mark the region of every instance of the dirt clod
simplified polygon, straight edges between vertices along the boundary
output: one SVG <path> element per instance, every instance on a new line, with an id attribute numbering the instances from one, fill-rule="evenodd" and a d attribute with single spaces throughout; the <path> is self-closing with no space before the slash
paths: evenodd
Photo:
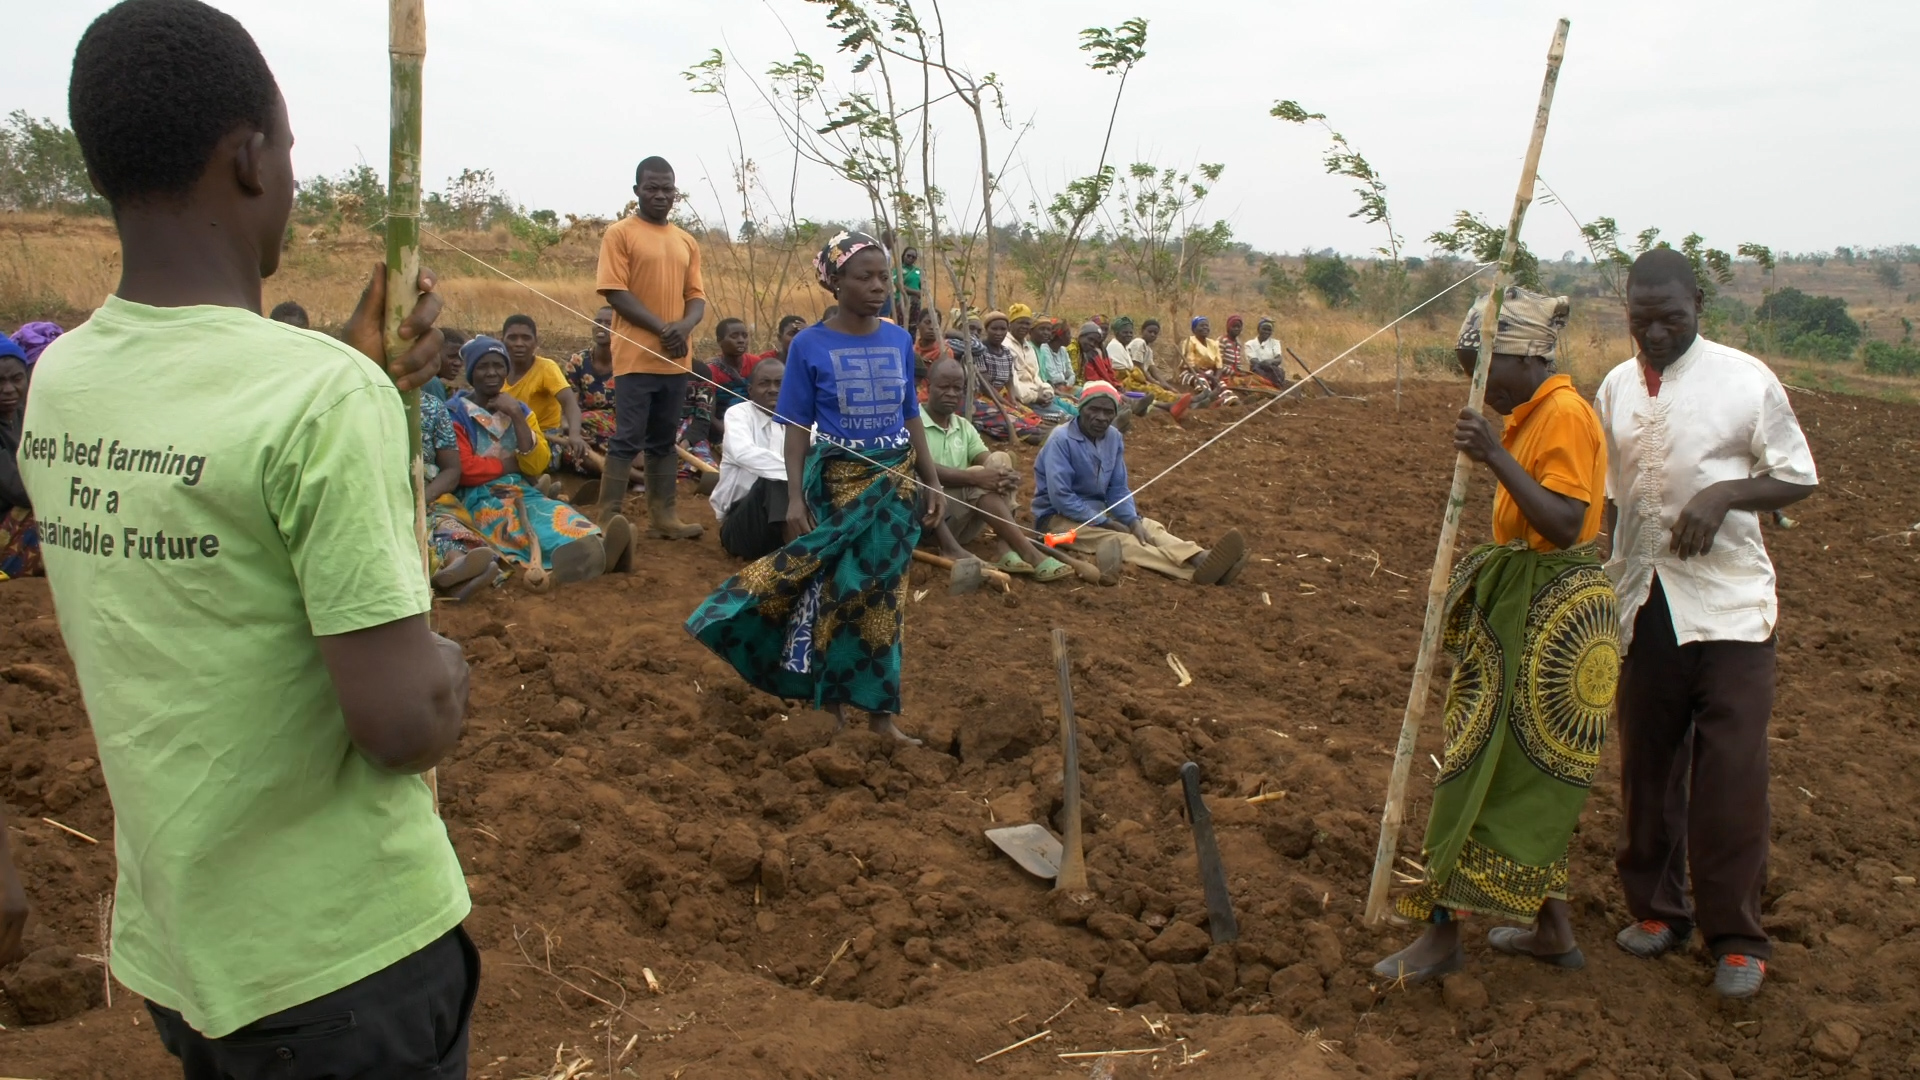
<path id="1" fill-rule="evenodd" d="M 100 969 L 96 964 L 79 959 L 72 950 L 58 944 L 37 949 L 0 979 L 0 985 L 26 1024 L 49 1024 L 77 1015 L 101 1003 L 105 991 Z"/>
<path id="2" fill-rule="evenodd" d="M 1178 779 L 1181 766 L 1187 759 L 1186 749 L 1177 735 L 1163 727 L 1143 726 L 1133 733 L 1133 751 L 1142 774 L 1148 782 L 1159 785 L 1168 784 Z"/>
<path id="3" fill-rule="evenodd" d="M 713 869 L 729 882 L 742 882 L 754 876 L 761 868 L 763 857 L 760 842 L 751 829 L 737 824 L 724 829 L 714 843 L 709 857 Z"/>
<path id="4" fill-rule="evenodd" d="M 1204 957 L 1213 944 L 1206 931 L 1185 921 L 1176 921 L 1167 926 L 1160 934 L 1144 946 L 1144 950 L 1149 959 L 1171 963 L 1191 963 Z"/>
<path id="5" fill-rule="evenodd" d="M 1845 1064 L 1853 1058 L 1861 1043 L 1861 1034 L 1852 1024 L 1836 1020 L 1818 1026 L 1811 1037 L 1811 1052 L 1822 1060 L 1836 1064 Z"/>
<path id="6" fill-rule="evenodd" d="M 1488 990 L 1478 979 L 1466 974 L 1457 973 L 1445 977 L 1442 988 L 1444 1001 L 1449 1009 L 1458 1014 L 1470 1013 L 1485 1009 L 1489 1003 Z"/>

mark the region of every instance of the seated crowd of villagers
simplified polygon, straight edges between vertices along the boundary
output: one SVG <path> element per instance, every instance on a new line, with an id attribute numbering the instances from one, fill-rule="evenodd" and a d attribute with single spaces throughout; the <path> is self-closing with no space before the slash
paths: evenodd
<path id="1" fill-rule="evenodd" d="M 1076 328 L 1015 303 L 1007 311 L 953 316 L 951 329 L 919 302 L 917 273 L 907 274 L 907 310 L 915 325 L 916 385 L 931 451 L 949 496 L 945 521 L 925 531 L 921 542 L 949 560 L 970 558 L 969 546 L 991 541 L 990 566 L 1046 584 L 1075 576 L 1069 552 L 1090 556 L 1109 581 L 1123 563 L 1199 584 L 1231 584 L 1247 562 L 1244 538 L 1230 531 L 1210 549 L 1174 536 L 1133 505 L 1122 431 L 1157 408 L 1178 421 L 1194 408 L 1237 404 L 1249 389 L 1284 388 L 1283 347 L 1266 317 L 1249 339 L 1237 314 L 1215 339 L 1208 318 L 1194 318 L 1182 350 L 1159 347 L 1160 321 L 1094 316 Z M 446 328 L 442 372 L 421 391 L 421 423 L 433 587 L 441 596 L 463 601 L 535 564 L 560 585 L 630 568 L 636 527 L 621 513 L 600 513 L 615 425 L 614 307 L 598 311 L 590 345 L 559 360 L 541 354 L 539 326 L 527 314 L 507 317 L 496 336 Z M 776 413 L 789 345 L 810 320 L 789 314 L 778 322 L 772 347 L 756 354 L 747 322 L 725 317 L 714 326 L 711 359 L 694 363 L 672 431 L 675 465 L 654 484 L 689 483 L 710 500 L 725 551 L 751 562 L 785 544 L 789 500 L 784 423 Z M 15 462 L 34 361 L 63 328 L 35 321 L 0 339 L 0 580 L 41 573 L 37 526 Z M 1011 453 L 989 446 L 1017 440 L 1041 447 L 1028 485 Z M 306 309 L 290 300 L 272 308 L 270 319 L 309 330 Z M 633 494 L 646 494 L 649 476 L 628 459 L 620 482 Z M 666 537 L 695 539 L 703 530 L 674 519 L 669 498 Z M 567 475 L 590 478 L 569 498 L 560 481 Z"/>
<path id="2" fill-rule="evenodd" d="M 915 298 L 917 382 L 942 480 L 953 495 L 947 519 L 924 539 L 955 560 L 991 531 L 996 568 L 1047 583 L 1073 576 L 1074 570 L 1037 542 L 1039 533 L 1079 531 L 1071 549 L 1093 554 L 1108 573 L 1118 561 L 1201 583 L 1230 583 L 1244 564 L 1244 542 L 1232 532 L 1210 551 L 1172 536 L 1132 505 L 1120 431 L 1155 408 L 1181 419 L 1190 408 L 1235 404 L 1248 387 L 1286 387 L 1272 319 L 1260 319 L 1254 338 L 1242 340 L 1244 320 L 1235 314 L 1214 340 L 1208 318 L 1195 318 L 1182 354 L 1157 348 L 1160 322 L 1093 316 L 1070 339 L 1068 322 L 1036 315 L 1025 305 L 954 320 L 949 330 Z M 504 582 L 536 557 L 557 584 L 630 568 L 634 527 L 622 516 L 585 513 L 598 503 L 615 422 L 612 306 L 597 313 L 591 345 L 558 361 L 539 354 L 539 327 L 529 315 L 511 315 L 495 337 L 442 327 L 446 348 L 442 372 L 422 392 L 422 431 L 434 587 L 459 601 Z M 783 424 L 775 413 L 789 344 L 809 320 L 789 314 L 779 321 L 772 349 L 754 354 L 748 324 L 728 317 L 715 325 L 713 354 L 688 381 L 675 432 L 678 474 L 709 497 L 726 551 L 752 561 L 782 545 L 788 498 Z M 33 363 L 62 327 L 35 321 L 0 339 L 0 579 L 36 575 L 40 567 L 37 528 L 14 461 Z M 1018 524 L 1020 477 L 1012 454 L 987 447 L 1015 439 L 1039 445 L 1030 518 Z M 310 316 L 296 301 L 273 307 L 270 318 L 307 330 Z M 562 473 L 593 478 L 569 500 L 561 496 Z M 626 480 L 635 494 L 645 493 L 647 477 L 633 465 Z M 963 414 L 971 385 L 972 419 Z"/>

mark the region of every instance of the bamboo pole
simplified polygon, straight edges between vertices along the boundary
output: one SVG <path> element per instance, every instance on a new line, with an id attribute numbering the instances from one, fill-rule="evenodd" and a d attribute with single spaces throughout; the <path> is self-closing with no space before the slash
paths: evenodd
<path id="1" fill-rule="evenodd" d="M 420 209 L 423 69 L 426 46 L 424 0 L 389 0 L 390 104 L 390 148 L 386 229 L 386 351 L 390 362 L 397 360 L 410 348 L 397 332 L 418 301 Z M 415 509 L 415 533 L 424 575 L 432 574 L 427 530 L 419 389 L 402 392 L 407 420 Z M 437 773 L 430 769 L 425 778 L 437 804 Z"/>
<path id="2" fill-rule="evenodd" d="M 1473 464 L 1465 454 L 1458 454 L 1429 583 L 1427 610 L 1386 801 L 1366 909 L 1366 920 L 1376 924 L 1387 915 L 1392 866 L 1404 818 L 1405 797 L 1415 745 L 1427 705 L 1431 671 L 1441 641 L 1445 599 L 1468 480 Z M 1547 64 L 1533 128 L 1500 258 L 1499 269 L 1484 304 L 1480 350 L 1471 381 L 1468 408 L 1478 411 L 1482 409 L 1502 295 L 1509 283 L 1522 223 L 1533 197 L 1539 161 L 1570 24 L 1565 18 L 1559 20 L 1547 58 Z"/>

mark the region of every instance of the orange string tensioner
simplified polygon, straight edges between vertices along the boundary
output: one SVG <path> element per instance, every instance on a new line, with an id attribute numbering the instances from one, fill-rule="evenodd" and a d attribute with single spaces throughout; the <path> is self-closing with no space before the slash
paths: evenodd
<path id="1" fill-rule="evenodd" d="M 1054 548 L 1075 543 L 1077 539 L 1077 529 L 1061 533 L 1047 533 L 1043 539 L 1046 546 Z"/>

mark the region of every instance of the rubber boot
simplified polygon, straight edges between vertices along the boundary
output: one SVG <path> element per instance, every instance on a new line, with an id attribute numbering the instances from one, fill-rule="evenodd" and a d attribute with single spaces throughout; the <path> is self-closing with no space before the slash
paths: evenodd
<path id="1" fill-rule="evenodd" d="M 605 468 L 600 480 L 597 504 L 590 515 L 596 523 L 604 525 L 612 517 L 621 513 L 628 485 L 625 479 L 630 475 L 633 461 L 631 457 L 619 457 L 609 454 L 605 460 Z"/>
<path id="2" fill-rule="evenodd" d="M 606 573 L 629 573 L 632 568 L 633 536 L 630 524 L 623 515 L 614 514 L 602 524 L 606 563 L 605 567 Z"/>
<path id="3" fill-rule="evenodd" d="M 654 536 L 671 540 L 698 539 L 705 531 L 701 524 L 680 522 L 676 513 L 678 458 L 673 456 L 649 456 L 646 461 L 646 493 L 650 519 L 650 531 Z"/>

